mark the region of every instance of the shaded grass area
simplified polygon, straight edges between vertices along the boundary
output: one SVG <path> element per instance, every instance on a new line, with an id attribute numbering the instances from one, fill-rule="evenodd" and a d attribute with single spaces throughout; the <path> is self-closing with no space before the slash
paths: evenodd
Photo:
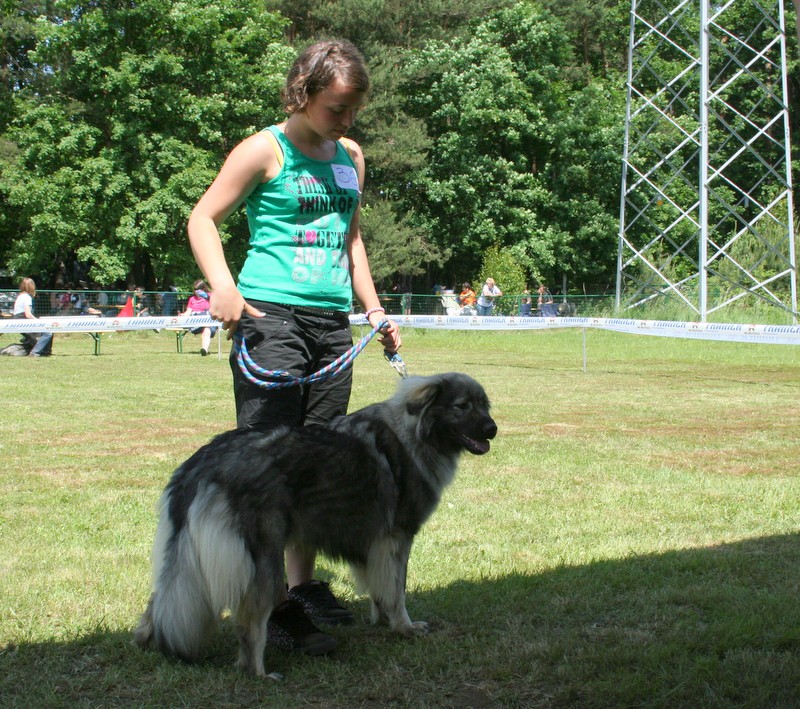
<path id="1" fill-rule="evenodd" d="M 800 699 L 800 643 L 797 433 L 800 357 L 794 348 L 668 340 L 589 331 L 586 338 L 588 370 L 583 372 L 581 331 L 534 333 L 406 332 L 403 354 L 412 373 L 458 370 L 471 373 L 487 387 L 501 431 L 488 456 L 464 458 L 457 480 L 415 543 L 409 573 L 409 613 L 432 624 L 431 636 L 411 642 L 368 625 L 368 601 L 355 595 L 343 565 L 323 559 L 318 570 L 356 613 L 356 625 L 332 630 L 340 645 L 328 658 L 308 659 L 267 650 L 266 667 L 287 676 L 281 684 L 250 679 L 233 670 L 237 643 L 230 624 L 224 624 L 203 664 L 190 666 L 132 648 L 130 635 L 149 593 L 149 555 L 155 524 L 155 504 L 173 469 L 206 440 L 234 423 L 228 362 L 188 352 L 177 356 L 170 333 L 115 333 L 94 358 L 88 336 L 56 337 L 54 357 L 43 360 L 1 358 L 0 394 L 6 409 L 0 439 L 0 703 L 4 706 L 545 707 L 793 707 Z M 398 379 L 372 345 L 357 361 L 353 408 L 387 397 Z"/>

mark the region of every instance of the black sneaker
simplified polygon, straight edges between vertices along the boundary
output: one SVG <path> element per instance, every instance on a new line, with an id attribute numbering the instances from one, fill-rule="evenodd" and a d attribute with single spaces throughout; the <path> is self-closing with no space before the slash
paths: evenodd
<path id="1" fill-rule="evenodd" d="M 336 639 L 322 632 L 312 623 L 304 612 L 302 605 L 297 601 L 290 599 L 273 610 L 268 621 L 268 644 L 284 651 L 298 651 L 311 656 L 315 656 L 325 654 L 333 650 L 337 644 Z"/>
<path id="2" fill-rule="evenodd" d="M 312 580 L 291 588 L 288 593 L 289 598 L 301 603 L 305 612 L 314 623 L 333 624 L 349 624 L 353 622 L 353 614 L 347 609 L 341 606 L 331 591 L 327 582 Z"/>

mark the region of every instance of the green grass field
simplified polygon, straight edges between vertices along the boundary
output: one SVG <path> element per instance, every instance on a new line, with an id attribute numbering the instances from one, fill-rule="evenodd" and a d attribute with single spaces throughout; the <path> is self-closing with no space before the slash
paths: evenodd
<path id="1" fill-rule="evenodd" d="M 252 679 L 235 672 L 236 633 L 225 623 L 203 664 L 189 666 L 131 646 L 132 631 L 150 593 L 149 557 L 156 521 L 155 504 L 173 469 L 211 436 L 234 425 L 228 361 L 197 355 L 198 338 L 186 337 L 184 355 L 177 355 L 173 333 L 118 333 L 105 338 L 98 358 L 87 335 L 57 336 L 51 359 L 0 358 L 0 466 L 0 706 L 9 707 L 791 707 L 800 706 L 799 493 L 800 349 L 795 347 L 698 342 L 587 331 L 588 368 L 583 372 L 581 331 L 488 333 L 405 331 L 404 359 L 415 375 L 458 369 L 482 381 L 493 402 L 500 433 L 486 457 L 465 457 L 455 482 L 414 545 L 409 572 L 409 613 L 433 626 L 429 637 L 410 641 L 369 625 L 367 599 L 355 596 L 345 566 L 321 558 L 318 571 L 356 613 L 354 626 L 331 629 L 340 645 L 329 657 L 310 659 L 267 650 L 266 668 L 286 675 L 283 683 Z M 374 343 L 357 359 L 353 409 L 390 396 L 398 379 Z"/>

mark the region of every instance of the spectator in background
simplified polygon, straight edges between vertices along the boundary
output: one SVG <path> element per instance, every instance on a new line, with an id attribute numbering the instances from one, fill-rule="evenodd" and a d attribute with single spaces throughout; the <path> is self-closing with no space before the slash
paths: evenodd
<path id="1" fill-rule="evenodd" d="M 96 292 L 95 303 L 101 310 L 106 308 L 108 305 L 108 296 L 106 292 L 102 290 L 100 285 L 95 285 L 94 288 Z"/>
<path id="2" fill-rule="evenodd" d="M 544 316 L 551 317 L 556 315 L 557 313 L 551 293 L 543 282 L 538 288 L 537 309 L 538 316 Z"/>
<path id="3" fill-rule="evenodd" d="M 458 298 L 459 304 L 462 307 L 471 307 L 475 305 L 476 301 L 476 295 L 469 282 L 464 282 Z"/>
<path id="4" fill-rule="evenodd" d="M 520 301 L 519 312 L 520 317 L 530 317 L 532 313 L 532 298 L 529 289 L 526 287 L 523 292 L 522 297 Z"/>
<path id="5" fill-rule="evenodd" d="M 493 311 L 495 298 L 502 296 L 502 291 L 497 287 L 493 278 L 487 278 L 482 288 L 481 294 L 477 301 L 478 315 L 485 316 L 491 316 Z"/>
<path id="6" fill-rule="evenodd" d="M 161 314 L 165 316 L 170 316 L 176 313 L 177 309 L 177 289 L 174 285 L 169 287 L 166 291 L 161 294 Z"/>
<path id="7" fill-rule="evenodd" d="M 140 286 L 135 289 L 133 296 L 133 303 L 134 313 L 136 317 L 146 317 L 151 315 L 148 297 L 145 293 L 143 287 Z"/>
<path id="8" fill-rule="evenodd" d="M 37 319 L 33 312 L 33 299 L 36 293 L 36 289 L 35 282 L 30 278 L 23 278 L 20 284 L 20 289 L 14 305 L 12 314 L 14 318 L 18 318 Z M 30 333 L 32 337 L 37 337 L 36 343 L 28 354 L 33 357 L 47 356 L 52 353 L 52 333 L 48 332 L 41 333 Z"/>
<path id="9" fill-rule="evenodd" d="M 208 312 L 210 308 L 210 296 L 208 286 L 201 278 L 194 282 L 194 291 L 187 301 L 187 310 L 181 315 L 185 316 L 203 314 Z M 201 334 L 201 356 L 207 356 L 209 349 L 211 339 L 217 331 L 216 327 L 207 326 L 190 329 L 191 334 Z"/>
<path id="10" fill-rule="evenodd" d="M 93 304 L 98 310 L 103 317 L 116 316 L 118 313 L 117 309 L 111 306 L 110 302 L 109 295 L 99 284 L 94 284 L 93 287 L 94 291 Z"/>
<path id="11" fill-rule="evenodd" d="M 82 291 L 77 291 L 72 294 L 72 302 L 73 314 L 80 315 L 87 315 L 98 316 L 102 314 L 102 311 L 96 308 L 92 307 L 89 301 L 89 292 L 85 289 Z"/>
<path id="12" fill-rule="evenodd" d="M 71 293 L 70 299 L 71 307 L 70 314 L 81 314 L 84 308 L 84 301 L 80 292 L 76 290 L 76 292 Z"/>
<path id="13" fill-rule="evenodd" d="M 69 315 L 72 308 L 72 283 L 68 283 L 66 286 L 66 291 L 59 294 L 58 314 L 63 315 Z"/>
<path id="14" fill-rule="evenodd" d="M 477 297 L 469 282 L 464 282 L 462 285 L 461 291 L 458 297 L 458 302 L 461 308 L 461 315 L 472 315 L 476 313 L 475 305 Z"/>

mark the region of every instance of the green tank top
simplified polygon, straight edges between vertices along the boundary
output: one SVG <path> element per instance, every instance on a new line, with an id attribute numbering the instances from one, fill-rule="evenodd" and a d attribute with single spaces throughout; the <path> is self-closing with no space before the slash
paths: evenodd
<path id="1" fill-rule="evenodd" d="M 283 151 L 284 162 L 277 176 L 268 182 L 259 184 L 245 200 L 250 236 L 249 248 L 244 265 L 239 275 L 238 288 L 245 298 L 283 304 L 331 309 L 349 313 L 352 299 L 348 253 L 348 238 L 351 221 L 360 197 L 356 167 L 346 149 L 338 141 L 335 155 L 331 161 L 314 160 L 301 153 L 276 125 L 267 128 L 276 138 Z"/>

